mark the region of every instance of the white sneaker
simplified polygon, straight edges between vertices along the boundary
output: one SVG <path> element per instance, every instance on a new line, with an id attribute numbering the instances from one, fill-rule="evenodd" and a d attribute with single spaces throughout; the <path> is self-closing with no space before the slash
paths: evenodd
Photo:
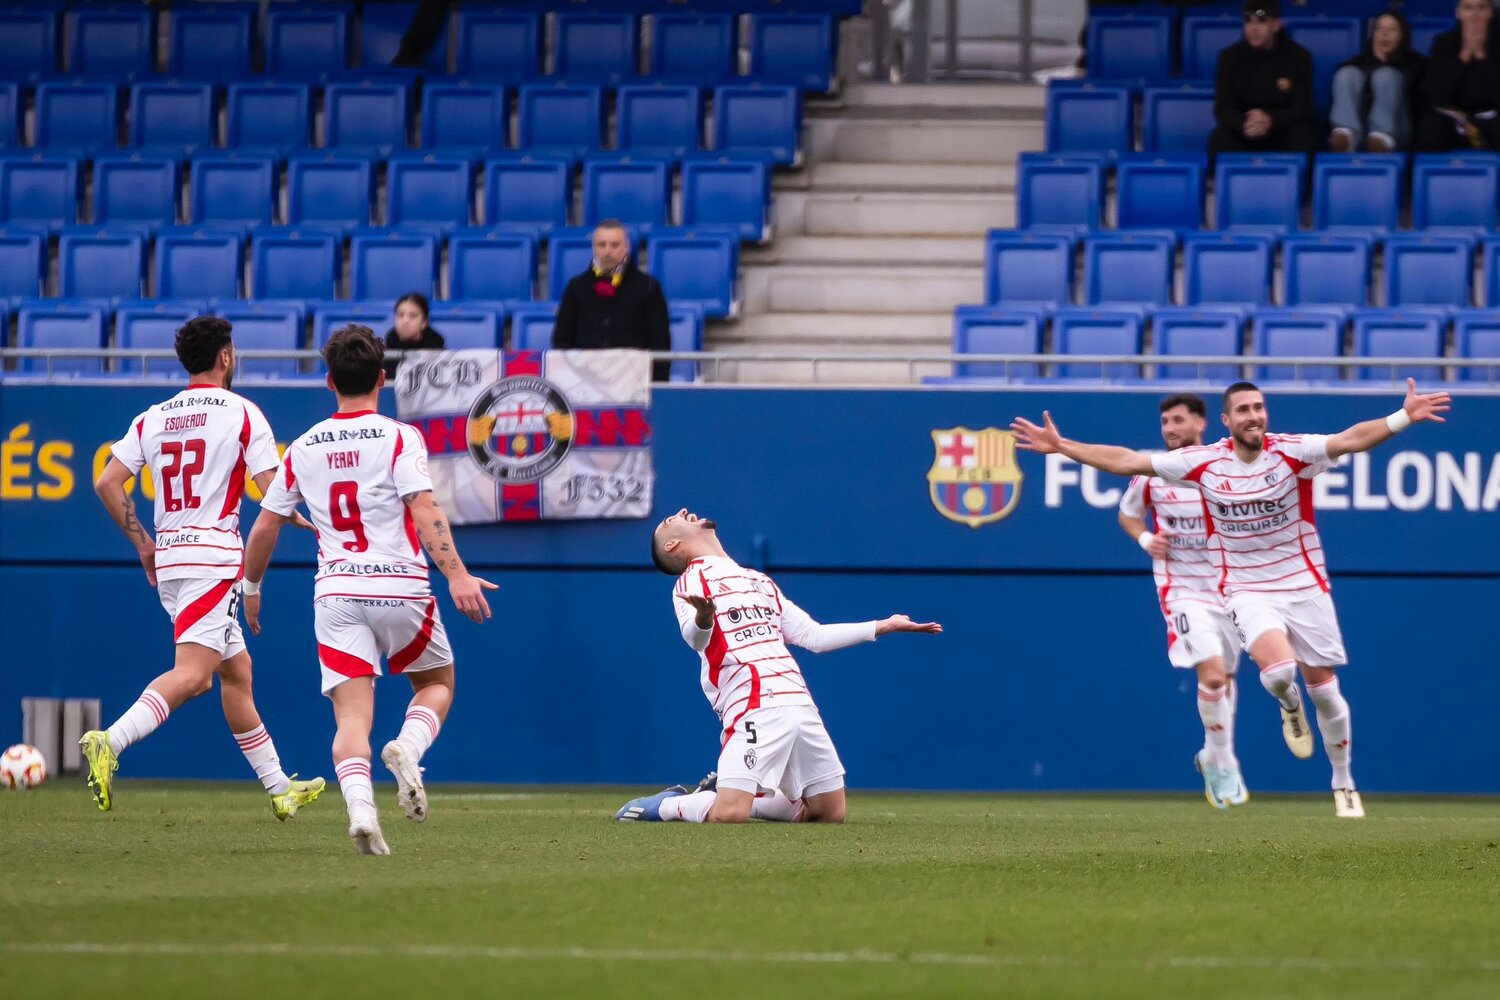
<path id="1" fill-rule="evenodd" d="M 383 837 L 377 818 L 373 814 L 350 821 L 349 834 L 358 852 L 363 855 L 390 855 L 390 850 Z"/>
<path id="2" fill-rule="evenodd" d="M 1222 791 L 1223 775 L 1226 773 L 1207 764 L 1207 751 L 1199 750 L 1194 758 L 1194 765 L 1204 780 L 1204 795 L 1210 805 L 1219 810 L 1227 809 L 1228 805 L 1223 796 Z"/>
<path id="3" fill-rule="evenodd" d="M 1246 804 L 1250 798 L 1250 794 L 1244 782 L 1241 772 L 1237 765 L 1224 771 L 1224 801 L 1232 806 L 1240 806 Z"/>
<path id="4" fill-rule="evenodd" d="M 422 779 L 422 770 L 412 758 L 404 745 L 397 739 L 386 744 L 381 753 L 382 762 L 395 777 L 398 785 L 398 800 L 407 817 L 418 822 L 424 822 L 427 814 L 427 799 Z"/>
<path id="5" fill-rule="evenodd" d="M 1359 792 L 1352 789 L 1336 789 L 1333 793 L 1336 817 L 1341 818 L 1365 818 L 1365 812 Z"/>
<path id="6" fill-rule="evenodd" d="M 1301 759 L 1311 758 L 1313 751 L 1313 741 L 1305 710 L 1305 704 L 1300 704 L 1295 710 L 1289 710 L 1282 706 L 1281 713 L 1284 740 L 1292 754 Z"/>

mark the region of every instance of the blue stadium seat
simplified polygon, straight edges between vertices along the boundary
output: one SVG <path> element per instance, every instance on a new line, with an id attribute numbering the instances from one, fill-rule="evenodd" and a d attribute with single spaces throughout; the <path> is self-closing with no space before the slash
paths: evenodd
<path id="1" fill-rule="evenodd" d="M 157 296 L 163 298 L 200 298 L 239 299 L 242 256 L 242 237 L 234 232 L 181 227 L 159 231 L 155 242 L 154 263 Z"/>
<path id="2" fill-rule="evenodd" d="M 383 3 L 366 3 L 361 6 L 359 25 L 359 65 L 367 69 L 382 69 L 388 67 L 399 50 L 401 40 L 418 7 L 416 2 Z M 427 74 L 444 74 L 449 71 L 447 23 L 438 41 L 424 56 L 420 69 Z"/>
<path id="3" fill-rule="evenodd" d="M 345 11 L 303 7 L 281 10 L 272 5 L 265 19 L 264 49 L 266 73 L 273 77 L 321 78 L 326 74 L 340 70 L 348 65 L 349 43 L 348 15 Z"/>
<path id="4" fill-rule="evenodd" d="M 699 149 L 701 145 L 702 94 L 696 87 L 653 85 L 620 87 L 617 96 L 617 145 L 621 152 L 642 156 L 682 157 Z"/>
<path id="5" fill-rule="evenodd" d="M 1266 309 L 1255 312 L 1251 322 L 1251 354 L 1263 357 L 1340 357 L 1343 339 L 1343 318 L 1339 313 L 1325 310 L 1291 309 Z M 1262 366 L 1255 375 L 1257 381 L 1282 381 L 1294 379 L 1338 380 L 1340 369 L 1335 366 L 1308 365 L 1298 368 L 1290 366 Z"/>
<path id="6" fill-rule="evenodd" d="M 372 187 L 372 163 L 367 159 L 355 156 L 329 154 L 325 156 L 291 157 L 287 164 L 287 224 L 294 225 L 315 224 L 322 228 L 333 227 L 343 230 L 369 225 Z"/>
<path id="7" fill-rule="evenodd" d="M 1457 307 L 1471 306 L 1470 283 L 1474 246 L 1470 239 L 1454 236 L 1427 236 L 1412 234 L 1387 238 L 1384 242 L 1384 305 L 1391 306 L 1439 305 Z"/>
<path id="8" fill-rule="evenodd" d="M 169 33 L 169 71 L 175 76 L 193 79 L 225 82 L 249 75 L 250 69 L 252 27 L 260 12 L 255 3 L 216 3 L 211 5 L 177 5 L 171 14 Z"/>
<path id="9" fill-rule="evenodd" d="M 1062 85 L 1055 82 L 1049 85 L 1046 98 L 1046 120 L 1047 150 L 1051 152 L 1129 152 L 1133 147 L 1133 104 L 1129 90 L 1117 87 Z"/>
<path id="10" fill-rule="evenodd" d="M 1207 356 L 1237 358 L 1241 353 L 1243 315 L 1237 310 L 1220 308 L 1164 307 L 1153 311 L 1152 323 L 1156 355 L 1163 356 Z M 1157 364 L 1157 375 L 1163 378 L 1200 380 L 1216 384 L 1225 384 L 1242 378 L 1240 365 Z"/>
<path id="11" fill-rule="evenodd" d="M 1170 236 L 1149 233 L 1133 234 L 1091 235 L 1084 240 L 1084 276 L 1086 300 L 1091 305 L 1125 303 L 1170 304 L 1175 242 Z"/>
<path id="12" fill-rule="evenodd" d="M 102 302 L 49 300 L 45 301 L 23 301 L 17 310 L 15 346 L 23 348 L 75 348 L 98 349 L 107 345 L 108 304 Z M 83 375 L 97 375 L 102 373 L 101 361 L 96 358 L 58 358 L 50 362 L 40 358 L 27 358 L 20 361 L 20 370 L 31 372 L 52 371 L 60 374 Z"/>
<path id="13" fill-rule="evenodd" d="M 597 150 L 601 145 L 602 109 L 602 96 L 598 86 L 528 85 L 520 87 L 518 94 L 518 144 L 521 149 L 569 150 L 579 153 Z"/>
<path id="14" fill-rule="evenodd" d="M 773 163 L 789 166 L 800 161 L 801 104 L 798 92 L 790 87 L 749 85 L 745 86 L 722 86 L 715 89 L 713 117 L 716 150 L 722 153 L 769 156 Z"/>
<path id="15" fill-rule="evenodd" d="M 1491 309 L 1500 307 L 1500 237 L 1488 237 L 1481 242 L 1480 249 L 1483 271 L 1483 303 Z"/>
<path id="16" fill-rule="evenodd" d="M 1275 247 L 1270 238 L 1247 235 L 1217 235 L 1199 234 L 1187 236 L 1183 243 L 1184 300 L 1186 305 L 1193 306 L 1215 303 L 1231 303 L 1260 306 L 1268 303 Z"/>
<path id="17" fill-rule="evenodd" d="M 116 85 L 112 83 L 93 83 L 76 80 L 70 82 L 42 83 L 36 88 L 35 103 L 36 146 L 41 147 L 65 147 L 77 149 L 108 149 L 118 145 L 119 99 Z"/>
<path id="18" fill-rule="evenodd" d="M 339 272 L 341 236 L 337 230 L 292 227 L 268 228 L 258 229 L 252 236 L 250 254 L 251 296 L 256 300 L 335 299 Z"/>
<path id="19" fill-rule="evenodd" d="M 406 226 L 417 224 L 445 229 L 469 225 L 474 189 L 473 168 L 468 160 L 428 154 L 391 157 L 387 170 L 387 221 L 390 226 Z"/>
<path id="20" fill-rule="evenodd" d="M 560 12 L 554 15 L 554 72 L 558 78 L 574 82 L 601 83 L 615 85 L 637 75 L 639 36 L 638 22 L 634 14 L 605 12 Z"/>
<path id="21" fill-rule="evenodd" d="M 1143 339 L 1142 316 L 1136 311 L 1069 307 L 1057 310 L 1053 318 L 1053 352 L 1058 355 L 1136 355 L 1141 353 Z M 1087 362 L 1057 364 L 1055 373 L 1062 378 L 1090 378 L 1131 379 L 1141 377 L 1140 364 L 1111 364 Z"/>
<path id="22" fill-rule="evenodd" d="M 138 147 L 156 147 L 181 151 L 213 147 L 215 114 L 212 87 L 207 84 L 174 83 L 137 83 L 131 88 L 130 109 L 131 123 L 130 127 L 131 143 Z"/>
<path id="23" fill-rule="evenodd" d="M 383 155 L 407 146 L 407 122 L 409 115 L 409 90 L 405 83 L 366 80 L 356 83 L 332 83 L 325 88 L 324 103 L 326 147 L 361 147 L 380 150 Z"/>
<path id="24" fill-rule="evenodd" d="M 132 222 L 153 225 L 171 225 L 176 222 L 180 171 L 178 161 L 173 157 L 131 154 L 98 157 L 94 162 L 93 199 L 93 223 L 100 225 Z"/>
<path id="25" fill-rule="evenodd" d="M 737 313 L 738 242 L 728 235 L 711 232 L 686 231 L 679 233 L 657 233 L 647 240 L 647 260 L 650 272 L 661 284 L 668 302 L 701 304 L 706 317 L 723 318 Z"/>
<path id="26" fill-rule="evenodd" d="M 1088 73 L 1091 78 L 1120 80 L 1133 79 L 1163 79 L 1171 76 L 1175 44 L 1174 15 L 1163 12 L 1140 13 L 1127 10 L 1117 12 L 1104 8 L 1095 8 L 1087 19 Z"/>
<path id="27" fill-rule="evenodd" d="M 1413 50 L 1424 55 L 1430 52 L 1431 44 L 1436 35 L 1452 29 L 1454 25 L 1454 18 L 1450 9 L 1445 17 L 1413 16 L 1408 18 L 1411 36 L 1411 46 Z"/>
<path id="28" fill-rule="evenodd" d="M 666 161 L 626 159 L 618 162 L 592 161 L 585 163 L 583 171 L 583 223 L 593 225 L 605 219 L 617 219 L 644 232 L 668 222 L 666 216 L 671 194 L 671 180 Z"/>
<path id="29" fill-rule="evenodd" d="M 1181 59 L 1183 77 L 1192 80 L 1212 81 L 1215 77 L 1219 55 L 1223 49 L 1239 40 L 1243 34 L 1241 18 L 1236 14 L 1227 11 L 1222 14 L 1205 16 L 1197 15 L 1184 17 L 1182 23 Z"/>
<path id="30" fill-rule="evenodd" d="M 1021 232 L 1012 230 L 991 230 L 986 237 L 985 266 L 985 299 L 989 305 L 1022 302 L 1041 302 L 1066 306 L 1071 300 L 1074 240 L 1066 234 Z"/>
<path id="31" fill-rule="evenodd" d="M 1500 312 L 1489 310 L 1461 310 L 1456 313 L 1454 321 L 1455 341 L 1455 356 L 1459 358 L 1500 360 Z M 1493 382 L 1500 378 L 1500 369 L 1481 370 L 1465 368 L 1460 370 L 1460 378 L 1469 381 L 1484 381 Z"/>
<path id="32" fill-rule="evenodd" d="M 550 349 L 555 325 L 555 317 L 558 303 L 553 301 L 518 305 L 510 314 L 511 324 L 510 349 L 518 351 L 540 351 Z"/>
<path id="33" fill-rule="evenodd" d="M 590 266 L 592 255 L 591 231 L 585 229 L 554 232 L 547 242 L 547 269 L 546 292 L 548 300 L 560 300 L 567 282 Z M 630 243 L 633 253 L 637 242 L 631 238 Z"/>
<path id="34" fill-rule="evenodd" d="M 236 350 L 297 350 L 303 347 L 304 312 L 301 304 L 233 302 L 217 304 L 214 314 L 232 323 Z M 249 376 L 280 378 L 298 376 L 299 362 L 295 359 L 243 359 L 239 363 L 239 373 Z"/>
<path id="35" fill-rule="evenodd" d="M 390 303 L 326 301 L 309 303 L 313 317 L 313 348 L 320 350 L 336 330 L 351 324 L 365 325 L 371 328 L 383 339 L 384 331 L 393 325 L 393 311 Z M 317 371 L 326 371 L 318 361 Z"/>
<path id="36" fill-rule="evenodd" d="M 703 349 L 703 312 L 700 306 L 690 303 L 669 305 L 669 341 L 672 352 L 697 352 Z M 671 363 L 669 378 L 670 382 L 695 382 L 698 377 L 699 366 L 696 361 L 678 360 Z"/>
<path id="37" fill-rule="evenodd" d="M 1364 40 L 1363 23 L 1358 17 L 1288 16 L 1282 19 L 1283 28 L 1292 39 L 1309 50 L 1312 58 L 1314 81 L 1314 104 L 1319 118 L 1326 119 L 1331 103 L 1332 77 L 1338 65 L 1360 51 Z"/>
<path id="38" fill-rule="evenodd" d="M 1042 334 L 1046 321 L 1046 313 L 1038 309 L 1025 307 L 960 305 L 955 310 L 953 324 L 953 353 L 959 354 L 1042 354 Z M 959 362 L 954 365 L 954 374 L 959 377 L 1030 378 L 1038 375 L 1040 366 L 1030 363 L 1011 364 L 978 362 Z"/>
<path id="39" fill-rule="evenodd" d="M 132 299 L 141 297 L 145 260 L 145 240 L 139 231 L 114 231 L 92 227 L 67 227 L 60 231 L 58 243 L 58 296 L 68 298 Z"/>
<path id="40" fill-rule="evenodd" d="M 736 59 L 734 19 L 727 13 L 676 12 L 661 11 L 653 13 L 650 22 L 651 53 L 650 58 L 650 75 L 656 79 L 697 84 L 716 84 L 734 77 Z"/>
<path id="41" fill-rule="evenodd" d="M 351 284 L 351 297 L 357 300 L 394 300 L 413 291 L 432 299 L 438 268 L 438 248 L 436 239 L 429 235 L 391 230 L 356 230 L 351 237 L 349 248 Z"/>
<path id="42" fill-rule="evenodd" d="M 227 90 L 227 146 L 232 147 L 280 148 L 297 149 L 307 146 L 310 140 L 311 103 L 309 87 L 305 84 L 289 83 L 268 80 L 264 82 L 240 82 L 230 84 Z"/>
<path id="43" fill-rule="evenodd" d="M 1398 227 L 1403 195 L 1404 157 L 1399 155 L 1363 155 L 1341 156 L 1329 154 L 1317 156 L 1313 171 L 1313 196 L 1314 226 L 1319 230 L 1352 227 L 1364 230 L 1376 229 L 1393 230 Z"/>
<path id="44" fill-rule="evenodd" d="M 9 307 L 4 304 L 8 299 L 40 297 L 46 278 L 46 264 L 48 240 L 46 229 L 26 226 L 0 225 L 0 313 L 8 313 Z"/>
<path id="45" fill-rule="evenodd" d="M 1220 229 L 1242 229 L 1283 234 L 1299 229 L 1303 173 L 1302 165 L 1289 162 L 1274 162 L 1261 157 L 1225 154 L 1217 158 L 1215 182 L 1215 226 Z"/>
<path id="46" fill-rule="evenodd" d="M 750 77 L 763 83 L 793 86 L 807 91 L 826 92 L 832 88 L 837 28 L 833 18 L 822 14 L 778 14 L 751 15 L 749 22 Z"/>
<path id="47" fill-rule="evenodd" d="M 683 163 L 681 190 L 682 222 L 685 227 L 708 226 L 731 226 L 742 240 L 760 242 L 770 239 L 770 224 L 768 216 L 770 181 L 767 165 L 761 160 L 691 160 Z"/>
<path id="48" fill-rule="evenodd" d="M 0 222 L 29 224 L 50 227 L 75 223 L 77 216 L 77 197 L 80 170 L 79 161 L 71 157 L 38 153 L 27 155 L 17 153 L 0 157 Z"/>
<path id="49" fill-rule="evenodd" d="M 422 145 L 426 148 L 462 147 L 477 150 L 503 150 L 507 144 L 507 93 L 504 85 L 479 83 L 463 80 L 455 83 L 428 82 L 423 88 L 422 105 Z"/>
<path id="50" fill-rule="evenodd" d="M 173 351 L 177 331 L 189 321 L 208 312 L 208 303 L 203 300 L 128 300 L 120 303 L 114 312 L 117 347 Z M 117 371 L 134 375 L 143 372 L 153 377 L 187 378 L 177 358 L 148 359 L 145 363 L 140 359 L 126 357 L 116 360 Z"/>
<path id="51" fill-rule="evenodd" d="M 1039 226 L 1081 227 L 1094 230 L 1100 226 L 1104 173 L 1103 164 L 1091 159 L 1074 159 L 1042 153 L 1021 153 L 1018 166 L 1016 202 L 1018 226 L 1024 229 Z"/>
<path id="52" fill-rule="evenodd" d="M 540 233 L 567 226 L 571 196 L 571 167 L 566 159 L 494 159 L 485 164 L 485 198 L 484 223 L 489 226 L 502 225 L 524 225 Z"/>
<path id="53" fill-rule="evenodd" d="M 22 92 L 17 83 L 0 83 L 0 151 L 21 145 L 21 127 L 24 120 L 25 109 Z"/>
<path id="54" fill-rule="evenodd" d="M 1203 220 L 1204 157 L 1179 156 L 1122 160 L 1117 169 L 1116 180 L 1118 226 L 1122 229 L 1145 228 L 1175 228 L 1193 230 L 1200 228 Z"/>
<path id="55" fill-rule="evenodd" d="M 1440 310 L 1402 310 L 1380 309 L 1358 311 L 1353 318 L 1353 354 L 1360 357 L 1441 358 L 1448 324 L 1446 313 Z M 1358 370 L 1358 378 L 1395 382 L 1411 377 L 1422 383 L 1442 381 L 1441 367 L 1434 365 L 1409 365 L 1405 366 L 1367 366 Z"/>
<path id="56" fill-rule="evenodd" d="M 459 7 L 452 16 L 456 19 L 456 73 L 461 77 L 518 83 L 540 76 L 540 39 L 539 14 L 530 12 Z"/>
<path id="57" fill-rule="evenodd" d="M 1147 152 L 1168 153 L 1186 152 L 1197 153 L 1206 149 L 1207 138 L 1215 126 L 1213 111 L 1213 90 L 1204 88 L 1179 87 L 1175 88 L 1149 88 L 1144 91 L 1143 149 Z"/>
<path id="58" fill-rule="evenodd" d="M 152 73 L 154 63 L 156 11 L 141 8 L 105 7 L 91 9 L 86 5 L 69 12 L 69 70 L 72 74 L 117 79 Z"/>
<path id="59" fill-rule="evenodd" d="M 1371 248 L 1369 239 L 1350 236 L 1294 236 L 1282 241 L 1284 302 L 1290 307 L 1326 304 L 1362 307 L 1368 302 L 1371 273 Z"/>
<path id="60" fill-rule="evenodd" d="M 434 303 L 430 311 L 430 320 L 433 327 L 441 331 L 448 350 L 482 349 L 497 349 L 502 346 L 503 314 L 493 305 L 467 305 L 455 303 Z"/>
<path id="61" fill-rule="evenodd" d="M 248 226 L 272 224 L 277 189 L 278 165 L 276 160 L 267 156 L 244 155 L 230 152 L 194 156 L 190 166 L 191 218 L 195 224 L 219 223 Z"/>
<path id="62" fill-rule="evenodd" d="M 1440 155 L 1419 155 L 1415 161 L 1412 178 L 1412 224 L 1414 229 L 1449 228 L 1490 231 L 1496 229 L 1497 203 L 1500 199 L 1500 162 L 1445 157 Z"/>
<path id="63" fill-rule="evenodd" d="M 5 75 L 12 79 L 34 79 L 57 73 L 56 48 L 56 34 L 61 15 L 60 11 L 43 9 L 32 10 L 15 7 L 0 11 L 0 66 L 5 67 Z"/>
<path id="64" fill-rule="evenodd" d="M 535 293 L 538 259 L 537 240 L 528 233 L 487 230 L 471 230 L 454 234 L 449 241 L 449 298 L 455 301 L 490 301 L 512 303 L 531 300 Z"/>

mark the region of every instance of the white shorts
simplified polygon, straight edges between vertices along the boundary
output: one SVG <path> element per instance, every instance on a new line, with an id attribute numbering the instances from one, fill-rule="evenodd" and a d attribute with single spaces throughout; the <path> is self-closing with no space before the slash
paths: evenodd
<path id="1" fill-rule="evenodd" d="M 1226 610 L 1217 609 L 1201 603 L 1183 601 L 1167 618 L 1168 646 L 1168 660 L 1173 667 L 1192 670 L 1199 664 L 1216 657 L 1222 659 L 1227 673 L 1232 675 L 1236 672 L 1241 646 L 1238 630 Z"/>
<path id="2" fill-rule="evenodd" d="M 756 794 L 777 790 L 794 800 L 838 790 L 844 787 L 844 769 L 817 709 L 806 704 L 780 708 L 762 708 L 751 711 L 738 721 L 723 747 L 717 768 L 718 786 Z"/>
<path id="3" fill-rule="evenodd" d="M 322 676 L 322 692 L 326 695 L 334 688 L 351 678 L 381 676 L 380 657 L 385 657 L 392 676 L 451 665 L 453 658 L 434 597 L 390 598 L 332 596 L 315 599 L 315 630 Z"/>
<path id="4" fill-rule="evenodd" d="M 174 640 L 175 644 L 192 643 L 209 648 L 220 654 L 221 661 L 233 658 L 246 648 L 238 615 L 241 591 L 235 579 L 191 578 L 158 581 L 159 600 L 174 623 Z"/>
<path id="5" fill-rule="evenodd" d="M 1331 595 L 1319 592 L 1289 600 L 1272 595 L 1247 592 L 1232 595 L 1227 602 L 1231 616 L 1239 630 L 1243 646 L 1247 649 L 1260 636 L 1269 631 L 1280 631 L 1287 635 L 1295 657 L 1299 664 L 1317 667 L 1335 667 L 1347 664 L 1347 656 Z"/>

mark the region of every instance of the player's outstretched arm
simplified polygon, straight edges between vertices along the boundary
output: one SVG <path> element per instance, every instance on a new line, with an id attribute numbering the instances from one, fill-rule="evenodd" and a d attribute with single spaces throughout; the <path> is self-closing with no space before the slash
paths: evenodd
<path id="1" fill-rule="evenodd" d="M 157 582 L 155 568 L 155 543 L 153 538 L 138 519 L 133 501 L 125 492 L 124 485 L 133 475 L 128 468 L 116 458 L 112 458 L 95 482 L 95 491 L 112 518 L 135 547 L 149 583 L 155 588 Z"/>
<path id="2" fill-rule="evenodd" d="M 1020 417 L 1014 419 L 1009 428 L 1017 435 L 1017 447 L 1042 454 L 1058 453 L 1079 462 L 1109 473 L 1126 476 L 1155 474 L 1149 455 L 1123 447 L 1080 443 L 1063 437 L 1047 411 L 1043 412 L 1043 422 L 1040 426 Z"/>
<path id="3" fill-rule="evenodd" d="M 1387 417 L 1361 422 L 1329 437 L 1327 447 L 1329 459 L 1336 459 L 1346 454 L 1364 452 L 1382 443 L 1412 424 L 1428 421 L 1441 423 L 1447 421 L 1443 415 L 1451 408 L 1451 398 L 1448 392 L 1417 393 L 1415 379 L 1408 378 L 1406 395 L 1401 408 Z"/>
<path id="4" fill-rule="evenodd" d="M 448 581 L 452 599 L 459 610 L 473 621 L 481 622 L 492 615 L 483 591 L 498 589 L 498 585 L 471 575 L 459 555 L 446 516 L 434 499 L 431 491 L 424 490 L 403 497 L 411 513 L 423 546 L 435 565 Z"/>
<path id="5" fill-rule="evenodd" d="M 924 634 L 940 634 L 944 631 L 940 623 L 932 622 L 920 623 L 912 621 L 907 615 L 897 614 L 877 622 L 875 632 L 876 636 L 897 632 Z"/>

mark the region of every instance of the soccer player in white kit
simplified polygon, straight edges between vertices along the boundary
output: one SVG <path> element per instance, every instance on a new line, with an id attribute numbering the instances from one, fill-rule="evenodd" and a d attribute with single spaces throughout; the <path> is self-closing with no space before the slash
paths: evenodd
<path id="1" fill-rule="evenodd" d="M 688 793 L 680 786 L 626 804 L 615 817 L 621 820 L 739 823 L 754 818 L 840 823 L 845 819 L 844 769 L 788 644 L 820 653 L 868 642 L 890 632 L 941 633 L 938 623 L 913 623 L 905 614 L 862 623 L 820 624 L 790 600 L 766 574 L 738 565 L 722 548 L 714 522 L 682 509 L 657 525 L 652 542 L 653 564 L 676 579 L 672 599 L 683 640 L 699 654 L 701 687 L 721 722 L 722 744 L 715 788 Z"/>
<path id="2" fill-rule="evenodd" d="M 385 744 L 380 758 L 397 780 L 399 801 L 409 819 L 424 821 L 428 810 L 419 761 L 436 737 L 452 703 L 454 679 L 453 657 L 430 585 L 423 547 L 447 578 L 452 599 L 460 611 L 478 623 L 491 616 L 483 591 L 497 586 L 470 575 L 460 557 L 444 512 L 433 499 L 425 443 L 418 429 L 377 413 L 378 392 L 385 385 L 383 346 L 368 327 L 353 325 L 336 331 L 322 351 L 339 409 L 292 442 L 266 495 L 246 547 L 246 619 L 253 633 L 259 634 L 260 586 L 281 527 L 305 501 L 319 537 L 314 620 L 323 692 L 332 702 L 338 728 L 332 745 L 335 768 L 350 820 L 349 834 L 361 854 L 389 855 L 372 794 L 370 734 L 374 708 L 374 683 L 383 656 L 391 674 L 404 674 L 414 689 L 399 736 Z"/>
<path id="3" fill-rule="evenodd" d="M 1299 665 L 1317 713 L 1318 724 L 1331 765 L 1336 817 L 1363 818 L 1364 810 L 1350 770 L 1351 742 L 1350 709 L 1340 690 L 1336 669 L 1347 662 L 1314 515 L 1311 480 L 1344 455 L 1368 451 L 1418 421 L 1443 422 L 1451 404 L 1448 392 L 1417 394 L 1414 380 L 1409 378 L 1403 406 L 1387 417 L 1364 421 L 1333 435 L 1284 435 L 1267 433 L 1268 416 L 1263 394 L 1250 382 L 1237 382 L 1225 389 L 1222 419 L 1231 436 L 1213 445 L 1151 455 L 1120 447 L 1080 443 L 1063 437 L 1047 412 L 1041 427 L 1018 416 L 1012 424 L 1020 448 L 1040 453 L 1056 453 L 1116 475 L 1153 475 L 1200 491 L 1213 551 L 1220 563 L 1220 586 L 1243 643 L 1259 667 L 1261 683 L 1281 704 L 1284 737 L 1296 757 L 1311 757 L 1312 743 L 1296 678 Z"/>
<path id="4" fill-rule="evenodd" d="M 1193 760 L 1205 783 L 1205 798 L 1218 810 L 1246 803 L 1249 797 L 1233 747 L 1235 677 L 1240 651 L 1238 633 L 1219 590 L 1219 560 L 1207 549 L 1208 537 L 1200 493 L 1191 487 L 1174 485 L 1159 477 L 1134 476 L 1119 504 L 1119 524 L 1151 556 L 1157 596 L 1167 629 L 1168 659 L 1173 667 L 1194 670 L 1197 676 L 1197 706 L 1206 741 Z M 1197 395 L 1183 394 L 1168 397 L 1160 403 L 1160 432 L 1169 451 L 1202 444 L 1207 407 Z M 1145 524 L 1149 515 L 1155 530 Z"/>
<path id="5" fill-rule="evenodd" d="M 174 349 L 190 377 L 187 389 L 141 413 L 111 450 L 113 456 L 96 481 L 96 491 L 109 513 L 135 545 L 147 578 L 174 624 L 175 667 L 152 681 L 131 708 L 108 729 L 85 733 L 80 743 L 89 768 L 88 783 L 100 811 L 112 808 L 112 781 L 120 753 L 155 730 L 176 708 L 211 689 L 214 675 L 219 674 L 223 711 L 240 748 L 270 796 L 274 814 L 283 821 L 320 795 L 325 780 L 299 781 L 287 776 L 253 702 L 251 664 L 237 615 L 243 550 L 239 527 L 239 511 L 247 471 L 262 490 L 270 483 L 279 461 L 272 430 L 258 407 L 230 390 L 236 363 L 231 324 L 220 318 L 198 317 L 177 332 Z M 140 523 L 124 485 L 148 466 L 156 484 L 154 537 Z"/>

